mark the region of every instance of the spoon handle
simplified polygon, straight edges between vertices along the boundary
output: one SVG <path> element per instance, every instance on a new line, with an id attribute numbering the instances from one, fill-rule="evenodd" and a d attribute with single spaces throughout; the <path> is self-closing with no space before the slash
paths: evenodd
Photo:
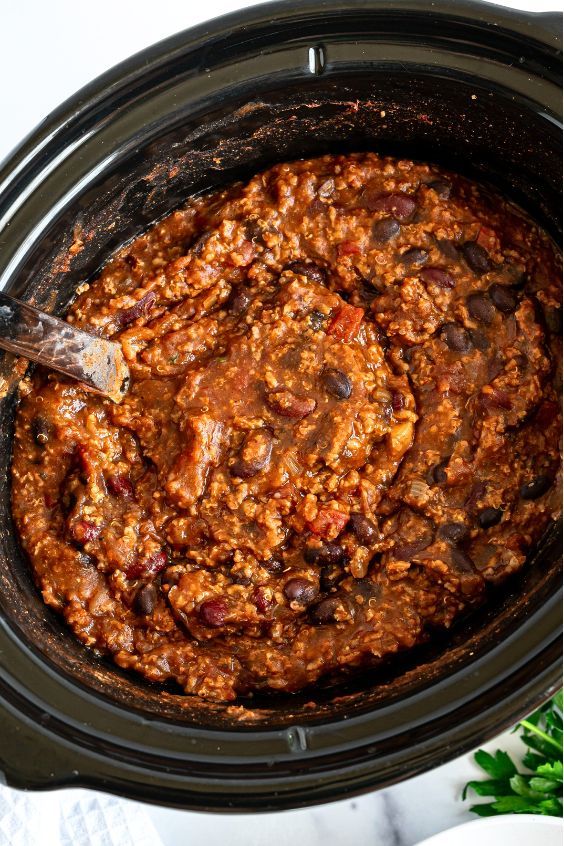
<path id="1" fill-rule="evenodd" d="M 113 342 L 89 334 L 51 315 L 41 311 L 0 291 L 0 347 L 11 352 L 47 366 L 81 382 L 94 392 L 106 395 L 116 402 L 120 401 L 128 390 L 129 372 L 120 346 Z"/>

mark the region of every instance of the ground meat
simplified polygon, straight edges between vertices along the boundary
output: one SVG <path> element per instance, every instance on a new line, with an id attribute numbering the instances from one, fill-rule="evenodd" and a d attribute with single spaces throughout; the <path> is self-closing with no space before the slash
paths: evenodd
<path id="1" fill-rule="evenodd" d="M 131 390 L 118 406 L 40 369 L 22 387 L 13 460 L 13 514 L 45 602 L 60 611 L 82 642 L 156 682 L 175 680 L 186 692 L 221 701 L 261 690 L 296 691 L 326 674 L 368 666 L 419 643 L 484 598 L 488 582 L 498 582 L 522 566 L 528 551 L 558 512 L 560 406 L 554 384 L 559 356 L 555 314 L 560 306 L 558 258 L 550 240 L 513 207 L 464 180 L 423 164 L 363 154 L 284 164 L 211 197 L 193 200 L 119 253 L 74 303 L 67 320 L 120 342 L 132 373 Z"/>

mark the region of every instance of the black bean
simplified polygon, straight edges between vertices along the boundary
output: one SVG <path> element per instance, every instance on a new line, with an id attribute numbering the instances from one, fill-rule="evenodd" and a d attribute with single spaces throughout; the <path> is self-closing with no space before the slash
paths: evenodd
<path id="1" fill-rule="evenodd" d="M 468 332 L 473 346 L 478 350 L 483 352 L 489 349 L 490 343 L 487 337 L 483 333 L 478 330 L 474 329 L 470 329 Z"/>
<path id="2" fill-rule="evenodd" d="M 87 568 L 95 566 L 96 562 L 95 558 L 89 555 L 83 551 L 77 551 L 77 559 L 79 563 L 82 567 Z"/>
<path id="3" fill-rule="evenodd" d="M 342 605 L 342 600 L 336 596 L 331 596 L 323 599 L 318 602 L 309 609 L 309 614 L 312 622 L 319 625 L 328 624 L 335 621 L 335 614 Z"/>
<path id="4" fill-rule="evenodd" d="M 450 522 L 440 525 L 438 531 L 438 536 L 442 539 L 446 540 L 451 543 L 457 544 L 462 542 L 468 536 L 468 528 L 464 523 L 458 522 Z"/>
<path id="5" fill-rule="evenodd" d="M 313 545 L 305 547 L 304 552 L 304 560 L 308 563 L 317 565 L 321 567 L 343 564 L 347 559 L 347 555 L 345 549 L 340 545 L 328 542 L 325 542 L 318 545 Z"/>
<path id="6" fill-rule="evenodd" d="M 479 526 L 483 529 L 488 529 L 498 524 L 501 520 L 503 516 L 503 510 L 498 508 L 487 507 L 479 511 L 477 518 Z"/>
<path id="7" fill-rule="evenodd" d="M 312 582 L 304 578 L 299 577 L 295 577 L 286 582 L 284 586 L 284 594 L 291 602 L 295 602 L 301 605 L 308 605 L 312 603 L 318 595 L 319 591 L 317 586 Z"/>
<path id="8" fill-rule="evenodd" d="M 447 239 L 437 239 L 437 244 L 440 251 L 444 256 L 452 261 L 458 261 L 459 257 L 459 253 L 457 248 L 456 243 L 451 240 Z"/>
<path id="9" fill-rule="evenodd" d="M 36 415 L 31 422 L 31 430 L 32 436 L 36 444 L 43 447 L 48 442 L 52 434 L 53 428 L 51 423 L 44 417 L 40 415 Z"/>
<path id="10" fill-rule="evenodd" d="M 296 274 L 305 276 L 311 280 L 320 284 L 325 284 L 327 279 L 325 271 L 320 267 L 313 263 L 307 263 L 303 261 L 295 261 L 285 266 L 284 270 L 290 270 Z"/>
<path id="11" fill-rule="evenodd" d="M 398 236 L 401 230 L 399 222 L 392 218 L 385 218 L 376 222 L 375 222 L 372 228 L 372 237 L 376 244 L 383 244 L 393 239 Z"/>
<path id="12" fill-rule="evenodd" d="M 335 565 L 329 565 L 322 568 L 320 572 L 320 586 L 324 591 L 328 592 L 340 582 L 344 577 L 345 573 L 341 566 Z"/>
<path id="13" fill-rule="evenodd" d="M 183 567 L 176 565 L 172 565 L 163 571 L 162 576 L 162 585 L 167 584 L 171 586 L 177 585 L 185 571 Z"/>
<path id="14" fill-rule="evenodd" d="M 241 571 L 241 572 L 230 573 L 232 580 L 233 584 L 241 586 L 249 586 L 252 582 L 252 578 L 245 573 Z"/>
<path id="15" fill-rule="evenodd" d="M 189 248 L 195 255 L 199 257 L 203 252 L 205 246 L 207 242 L 214 233 L 210 230 L 205 231 L 195 239 L 189 247 Z"/>
<path id="16" fill-rule="evenodd" d="M 469 266 L 476 275 L 481 275 L 487 272 L 490 268 L 490 262 L 488 252 L 480 245 L 473 241 L 468 241 L 463 244 L 461 248 L 464 258 Z"/>
<path id="17" fill-rule="evenodd" d="M 134 602 L 136 612 L 147 617 L 153 613 L 155 607 L 157 596 L 157 592 L 154 584 L 150 583 L 143 586 L 136 593 Z"/>
<path id="18" fill-rule="evenodd" d="M 451 183 L 446 180 L 440 179 L 432 182 L 428 184 L 428 188 L 433 189 L 441 199 L 448 199 L 451 193 L 452 187 Z"/>
<path id="19" fill-rule="evenodd" d="M 374 542 L 378 535 L 378 531 L 375 524 L 361 513 L 352 513 L 350 517 L 349 526 L 351 530 L 359 542 L 364 545 L 367 546 Z"/>
<path id="20" fill-rule="evenodd" d="M 480 322 L 489 325 L 493 321 L 495 314 L 495 307 L 489 298 L 484 293 L 475 293 L 467 296 L 467 305 L 468 311 L 471 317 Z"/>
<path id="21" fill-rule="evenodd" d="M 316 332 L 322 330 L 326 321 L 328 316 L 317 310 L 313 310 L 309 316 L 309 322 L 312 330 Z"/>
<path id="22" fill-rule="evenodd" d="M 447 474 L 445 470 L 449 462 L 449 458 L 445 458 L 431 468 L 430 469 L 427 475 L 428 484 L 442 484 L 447 481 Z"/>
<path id="23" fill-rule="evenodd" d="M 352 390 L 352 383 L 346 374 L 339 370 L 334 368 L 325 368 L 321 375 L 321 381 L 327 393 L 338 399 L 347 399 L 351 396 Z"/>
<path id="24" fill-rule="evenodd" d="M 406 267 L 410 267 L 414 266 L 419 267 L 423 265 L 428 261 L 429 255 L 427 251 L 420 248 L 412 247 L 402 254 L 400 260 Z"/>
<path id="25" fill-rule="evenodd" d="M 471 342 L 470 337 L 466 329 L 462 326 L 456 323 L 446 323 L 442 328 L 441 333 L 444 341 L 451 351 L 465 353 L 471 349 Z"/>
<path id="26" fill-rule="evenodd" d="M 233 294 L 228 303 L 229 309 L 234 315 L 239 316 L 246 312 L 252 300 L 250 294 L 245 291 L 238 291 Z"/>
<path id="27" fill-rule="evenodd" d="M 510 314 L 515 311 L 518 303 L 517 295 L 511 288 L 495 283 L 489 288 L 488 293 L 495 307 L 500 311 L 506 314 Z"/>
<path id="28" fill-rule="evenodd" d="M 248 219 L 245 223 L 245 233 L 248 240 L 253 241 L 258 241 L 262 243 L 263 229 L 257 219 Z"/>
<path id="29" fill-rule="evenodd" d="M 547 492 L 552 485 L 553 481 L 548 475 L 542 474 L 522 486 L 520 490 L 520 497 L 526 500 L 535 500 Z"/>
<path id="30" fill-rule="evenodd" d="M 262 562 L 262 566 L 266 569 L 272 574 L 278 574 L 282 572 L 284 568 L 284 562 L 282 558 L 278 556 L 272 556 L 268 561 Z"/>

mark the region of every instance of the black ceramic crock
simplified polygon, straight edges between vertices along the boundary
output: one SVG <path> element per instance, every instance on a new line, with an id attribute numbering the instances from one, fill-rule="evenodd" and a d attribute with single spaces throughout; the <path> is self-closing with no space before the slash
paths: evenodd
<path id="1" fill-rule="evenodd" d="M 113 251 L 192 195 L 247 176 L 275 162 L 334 151 L 371 149 L 438 162 L 502 189 L 558 238 L 560 230 L 561 96 L 560 16 L 518 13 L 478 2 L 353 0 L 264 3 L 179 34 L 135 56 L 90 84 L 50 116 L 13 154 L 0 171 L 0 275 L 2 287 L 49 310 L 63 312 L 79 282 L 93 276 Z M 7 355 L 0 362 L 2 384 L 0 462 L 0 766 L 8 785 L 36 789 L 81 785 L 189 809 L 262 810 L 302 806 L 343 797 L 403 779 L 447 761 L 504 729 L 554 691 L 560 678 L 560 607 L 559 538 L 549 533 L 524 572 L 449 634 L 397 664 L 361 676 L 336 689 L 319 687 L 297 696 L 246 701 L 238 708 L 194 701 L 125 673 L 81 646 L 41 601 L 18 545 L 10 515 L 8 474 L 18 369 Z"/>

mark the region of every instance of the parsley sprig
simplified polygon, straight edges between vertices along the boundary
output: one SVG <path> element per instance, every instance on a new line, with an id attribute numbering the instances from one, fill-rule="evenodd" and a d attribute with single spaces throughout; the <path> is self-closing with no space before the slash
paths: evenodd
<path id="1" fill-rule="evenodd" d="M 512 813 L 531 813 L 549 816 L 563 816 L 563 695 L 561 691 L 530 716 L 517 725 L 516 730 L 521 729 L 520 737 L 527 749 L 522 759 L 522 765 L 529 772 L 520 772 L 510 756 L 505 752 L 498 750 L 492 755 L 481 749 L 474 754 L 475 761 L 488 775 L 489 779 L 470 781 L 465 787 L 461 798 L 465 799 L 469 790 L 481 797 L 493 797 L 495 801 L 473 805 L 469 810 L 482 817 Z"/>

